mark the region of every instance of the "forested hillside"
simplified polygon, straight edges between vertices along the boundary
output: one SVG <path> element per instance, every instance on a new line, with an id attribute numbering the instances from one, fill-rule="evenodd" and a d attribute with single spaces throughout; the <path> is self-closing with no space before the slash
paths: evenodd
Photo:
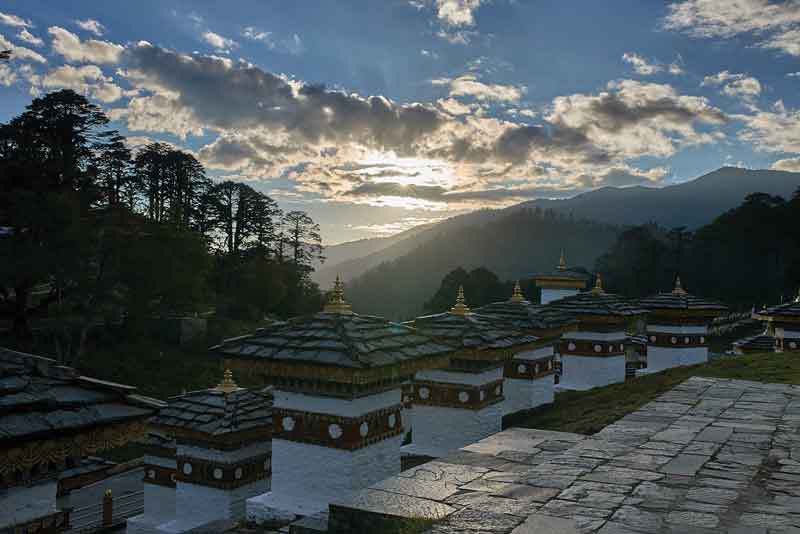
<path id="1" fill-rule="evenodd" d="M 468 226 L 436 236 L 397 260 L 382 264 L 349 283 L 347 287 L 347 296 L 356 311 L 382 315 L 397 319 L 407 318 L 422 312 L 424 303 L 436 292 L 445 274 L 458 267 L 469 269 L 484 267 L 495 273 L 502 280 L 512 280 L 534 272 L 555 269 L 562 247 L 566 251 L 568 262 L 573 265 L 593 265 L 597 257 L 606 252 L 617 236 L 619 229 L 609 225 L 576 219 L 539 209 L 522 209 L 510 213 L 503 217 L 478 225 Z"/>

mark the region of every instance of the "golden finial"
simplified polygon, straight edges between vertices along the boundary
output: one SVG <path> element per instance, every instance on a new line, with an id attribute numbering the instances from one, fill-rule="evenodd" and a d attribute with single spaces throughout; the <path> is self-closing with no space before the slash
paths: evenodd
<path id="1" fill-rule="evenodd" d="M 559 271 L 563 271 L 566 270 L 566 264 L 564 250 L 562 247 L 558 268 Z"/>
<path id="2" fill-rule="evenodd" d="M 467 305 L 466 306 L 463 285 L 460 285 L 458 291 L 456 300 L 456 304 L 451 308 L 450 313 L 458 315 L 466 315 L 472 312 Z"/>
<path id="3" fill-rule="evenodd" d="M 326 313 L 351 313 L 351 305 L 344 300 L 344 285 L 338 275 L 337 275 L 328 303 L 324 306 L 323 311 Z"/>
<path id="4" fill-rule="evenodd" d="M 678 295 L 684 295 L 688 293 L 683 289 L 681 282 L 680 277 L 681 276 L 676 276 L 675 285 L 674 289 L 673 289 L 672 293 Z"/>
<path id="5" fill-rule="evenodd" d="M 605 292 L 602 285 L 602 278 L 600 273 L 597 273 L 596 278 L 596 282 L 594 287 L 591 292 L 594 295 L 601 295 L 605 293 Z"/>
<path id="6" fill-rule="evenodd" d="M 510 301 L 514 303 L 520 303 L 526 300 L 521 290 L 520 281 L 516 280 L 512 295 Z"/>
<path id="7" fill-rule="evenodd" d="M 228 369 L 226 369 L 223 374 L 223 378 L 221 382 L 213 390 L 225 393 L 229 393 L 241 389 L 234 381 L 232 372 Z"/>

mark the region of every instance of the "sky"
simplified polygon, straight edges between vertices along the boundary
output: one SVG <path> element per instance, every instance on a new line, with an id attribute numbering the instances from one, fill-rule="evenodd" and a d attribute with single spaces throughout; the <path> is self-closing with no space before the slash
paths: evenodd
<path id="1" fill-rule="evenodd" d="M 101 106 L 133 148 L 160 140 L 195 154 L 214 180 L 242 180 L 273 197 L 285 210 L 304 209 L 320 224 L 325 244 L 385 235 L 475 209 L 501 207 L 536 198 L 562 198 L 605 186 L 664 186 L 692 179 L 725 165 L 800 171 L 800 0 L 679 0 L 672 2 L 632 0 L 599 1 L 541 0 L 241 0 L 222 2 L 187 0 L 88 1 L 0 0 L 0 49 L 12 49 L 12 61 L 0 66 L 0 122 L 20 114 L 32 98 L 60 88 L 73 88 Z"/>

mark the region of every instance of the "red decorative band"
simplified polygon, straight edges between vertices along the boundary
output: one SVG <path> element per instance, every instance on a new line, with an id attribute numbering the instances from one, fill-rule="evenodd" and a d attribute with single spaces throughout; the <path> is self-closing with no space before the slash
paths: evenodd
<path id="1" fill-rule="evenodd" d="M 171 468 L 167 468 L 159 465 L 145 464 L 143 482 L 162 486 L 171 488 L 175 488 L 176 478 L 176 470 Z"/>
<path id="2" fill-rule="evenodd" d="M 550 357 L 531 361 L 525 360 L 511 360 L 506 362 L 504 369 L 504 378 L 509 379 L 538 379 L 550 375 L 554 373 L 554 358 Z"/>
<path id="3" fill-rule="evenodd" d="M 649 346 L 668 348 L 687 348 L 708 347 L 708 340 L 706 334 L 689 334 L 667 333 L 651 333 L 647 334 Z"/>
<path id="4" fill-rule="evenodd" d="M 353 450 L 363 448 L 399 435 L 403 432 L 401 413 L 402 403 L 382 409 L 357 417 L 347 417 L 281 408 L 273 408 L 274 438 L 297 442 L 313 444 L 336 449 Z"/>
<path id="5" fill-rule="evenodd" d="M 559 346 L 560 355 L 572 355 L 602 357 L 620 356 L 625 354 L 624 340 L 613 341 L 575 340 L 569 339 L 560 341 Z"/>
<path id="6" fill-rule="evenodd" d="M 448 383 L 428 381 L 414 381 L 414 404 L 421 405 L 445 407 L 472 410 L 479 410 L 503 400 L 503 380 L 501 379 L 480 386 Z"/>
<path id="7" fill-rule="evenodd" d="M 271 477 L 271 454 L 264 454 L 236 463 L 228 464 L 190 457 L 181 456 L 177 458 L 178 469 L 176 475 L 176 480 L 182 482 L 228 490 L 247 485 L 262 479 Z"/>

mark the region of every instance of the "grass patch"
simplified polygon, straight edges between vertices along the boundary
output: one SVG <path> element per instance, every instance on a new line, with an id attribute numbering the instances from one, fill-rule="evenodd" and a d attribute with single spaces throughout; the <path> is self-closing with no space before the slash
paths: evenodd
<path id="1" fill-rule="evenodd" d="M 616 384 L 583 392 L 565 392 L 557 395 L 554 404 L 508 418 L 505 426 L 512 426 L 553 430 L 583 434 L 594 434 L 625 415 L 634 411 L 692 376 L 727 378 L 776 383 L 800 384 L 800 354 L 782 353 L 723 358 L 706 364 L 676 368 Z"/>

